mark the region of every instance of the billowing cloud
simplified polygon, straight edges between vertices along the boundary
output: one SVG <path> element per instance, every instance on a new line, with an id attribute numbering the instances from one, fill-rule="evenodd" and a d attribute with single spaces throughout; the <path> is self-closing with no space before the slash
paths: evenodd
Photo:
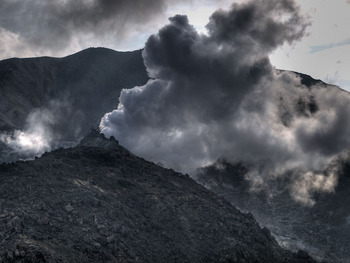
<path id="1" fill-rule="evenodd" d="M 299 40 L 305 33 L 308 23 L 293 0 L 246 1 L 241 4 L 233 4 L 231 9 L 227 11 L 220 10 L 211 15 L 207 35 L 198 34 L 185 16 L 177 16 L 170 18 L 170 23 L 148 39 L 143 54 L 149 74 L 153 79 L 144 86 L 122 91 L 118 108 L 104 116 L 100 125 L 102 132 L 108 136 L 114 135 L 122 144 L 135 153 L 147 158 L 187 172 L 221 158 L 234 162 L 241 161 L 251 164 L 251 169 L 247 177 L 254 187 L 260 188 L 270 181 L 293 170 L 298 171 L 295 183 L 289 187 L 295 199 L 306 204 L 312 204 L 311 193 L 319 191 L 332 191 L 336 183 L 335 175 L 323 174 L 322 171 L 334 156 L 350 146 L 348 136 L 350 129 L 350 121 L 347 117 L 350 113 L 350 95 L 335 87 L 327 87 L 319 83 L 309 87 L 302 85 L 301 76 L 292 73 L 276 71 L 271 65 L 268 57 L 271 52 L 285 43 L 292 43 Z"/>
<path id="2" fill-rule="evenodd" d="M 220 10 L 213 14 L 208 25 L 209 35 L 199 35 L 184 16 L 176 16 L 170 19 L 171 23 L 160 30 L 158 34 L 151 36 L 146 44 L 143 55 L 150 77 L 155 78 L 145 86 L 122 91 L 119 108 L 104 117 L 101 123 L 102 131 L 107 135 L 116 135 L 128 148 L 146 156 L 150 151 L 153 159 L 161 159 L 165 156 L 170 159 L 165 161 L 171 165 L 179 164 L 197 166 L 205 160 L 212 160 L 222 154 L 223 147 L 230 152 L 232 147 L 226 144 L 240 137 L 237 121 L 240 117 L 239 111 L 246 96 L 255 90 L 262 91 L 264 86 L 270 85 L 271 79 L 275 78 L 273 70 L 268 58 L 269 53 L 283 43 L 300 39 L 304 33 L 306 24 L 293 1 L 252 1 L 240 5 L 234 4 L 228 12 Z M 261 112 L 265 104 L 251 103 L 252 107 L 260 107 L 249 110 Z M 171 161 L 175 156 L 176 162 Z M 185 156 L 182 152 L 189 152 Z"/>

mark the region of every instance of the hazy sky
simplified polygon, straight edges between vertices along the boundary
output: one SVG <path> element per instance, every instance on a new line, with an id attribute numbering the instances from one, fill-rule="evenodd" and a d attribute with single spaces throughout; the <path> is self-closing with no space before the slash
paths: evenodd
<path id="1" fill-rule="evenodd" d="M 173 0 L 135 0 L 131 1 L 113 0 L 58 0 L 54 1 L 34 0 L 19 1 L 11 0 L 0 0 L 0 59 L 12 57 L 45 56 L 62 56 L 70 54 L 91 46 L 103 46 L 118 50 L 132 50 L 142 48 L 149 35 L 156 32 L 168 22 L 167 18 L 176 14 L 187 14 L 191 23 L 195 26 L 198 31 L 205 32 L 205 26 L 210 15 L 218 8 L 227 9 L 233 1 L 223 0 Z M 309 74 L 316 78 L 339 85 L 343 88 L 350 90 L 350 32 L 348 28 L 350 21 L 350 2 L 346 0 L 297 0 L 303 10 L 310 18 L 311 25 L 308 30 L 309 34 L 292 47 L 287 45 L 277 50 L 270 57 L 273 64 L 278 68 L 288 69 Z"/>

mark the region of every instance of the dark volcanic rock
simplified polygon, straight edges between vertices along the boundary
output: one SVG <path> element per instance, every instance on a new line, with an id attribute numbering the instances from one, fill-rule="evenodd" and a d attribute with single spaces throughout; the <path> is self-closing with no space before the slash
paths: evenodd
<path id="1" fill-rule="evenodd" d="M 316 193 L 314 197 L 316 202 L 314 206 L 308 207 L 296 202 L 291 196 L 288 181 L 288 177 L 270 183 L 268 190 L 264 189 L 260 192 L 250 191 L 250 183 L 244 178 L 249 170 L 249 165 L 240 163 L 232 164 L 223 160 L 219 160 L 216 164 L 198 170 L 197 180 L 208 188 L 219 195 L 224 197 L 241 210 L 251 212 L 261 225 L 268 228 L 277 239 L 282 246 L 292 250 L 297 250 L 301 249 L 305 250 L 316 259 L 339 263 L 350 262 L 350 168 L 350 151 L 339 158 L 335 159 L 331 164 L 340 167 L 338 177 L 338 184 L 334 193 Z M 270 193 L 274 193 L 273 197 Z"/>
<path id="2" fill-rule="evenodd" d="M 305 252 L 294 254 L 280 248 L 267 229 L 261 229 L 251 214 L 244 214 L 226 201 L 198 184 L 189 177 L 158 166 L 135 156 L 123 148 L 114 140 L 110 141 L 93 132 L 77 147 L 69 149 L 59 149 L 34 160 L 0 165 L 0 262 L 269 262 L 314 262 Z"/>

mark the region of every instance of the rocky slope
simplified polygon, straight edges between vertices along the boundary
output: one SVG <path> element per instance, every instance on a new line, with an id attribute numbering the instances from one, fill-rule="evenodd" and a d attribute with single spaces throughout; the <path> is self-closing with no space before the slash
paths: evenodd
<path id="1" fill-rule="evenodd" d="M 315 262 L 304 252 L 292 253 L 281 248 L 266 229 L 261 229 L 251 214 L 244 214 L 229 203 L 206 189 L 187 176 L 160 167 L 135 156 L 120 146 L 114 138 L 107 140 L 96 132 L 92 131 L 81 143 L 78 147 L 56 150 L 32 161 L 22 161 L 0 166 L 0 262 L 269 262 Z"/>
<path id="2" fill-rule="evenodd" d="M 232 164 L 222 160 L 215 164 L 201 169 L 197 171 L 197 177 L 198 181 L 219 195 L 225 198 L 240 209 L 244 211 L 250 211 L 261 225 L 267 227 L 277 239 L 282 246 L 292 250 L 304 249 L 314 257 L 321 260 L 326 260 L 330 262 L 350 262 L 350 217 L 349 213 L 350 209 L 350 154 L 348 153 L 336 158 L 332 164 L 339 166 L 338 180 L 338 184 L 334 192 L 326 194 L 316 193 L 314 197 L 316 202 L 314 206 L 310 207 L 298 203 L 291 197 L 286 179 L 281 180 L 277 180 L 269 186 L 273 188 L 274 196 L 271 196 L 271 190 L 258 192 L 251 191 L 250 183 L 245 177 L 249 170 L 249 165 L 242 163 L 238 163 Z"/>

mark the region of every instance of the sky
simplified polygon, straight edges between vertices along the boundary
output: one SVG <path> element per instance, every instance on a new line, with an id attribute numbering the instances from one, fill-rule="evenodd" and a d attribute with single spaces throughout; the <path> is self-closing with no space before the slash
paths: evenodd
<path id="1" fill-rule="evenodd" d="M 122 51 L 139 49 L 143 48 L 149 36 L 155 33 L 168 22 L 168 18 L 177 14 L 187 15 L 191 24 L 200 32 L 206 33 L 206 26 L 212 13 L 219 8 L 228 9 L 233 2 L 245 2 L 243 1 L 213 0 L 151 0 L 147 1 L 141 0 L 126 1 L 118 0 L 60 0 L 54 1 L 32 0 L 25 1 L 11 0 L 0 0 L 0 59 L 15 57 L 54 56 L 64 56 L 92 46 L 97 47 L 102 46 Z M 350 90 L 350 32 L 348 28 L 350 21 L 350 2 L 346 0 L 297 0 L 304 14 L 309 17 L 308 33 L 299 41 L 291 45 L 287 44 L 273 51 L 270 57 L 272 64 L 277 68 L 291 70 L 308 74 L 315 78 L 338 85 L 344 89 Z"/>

